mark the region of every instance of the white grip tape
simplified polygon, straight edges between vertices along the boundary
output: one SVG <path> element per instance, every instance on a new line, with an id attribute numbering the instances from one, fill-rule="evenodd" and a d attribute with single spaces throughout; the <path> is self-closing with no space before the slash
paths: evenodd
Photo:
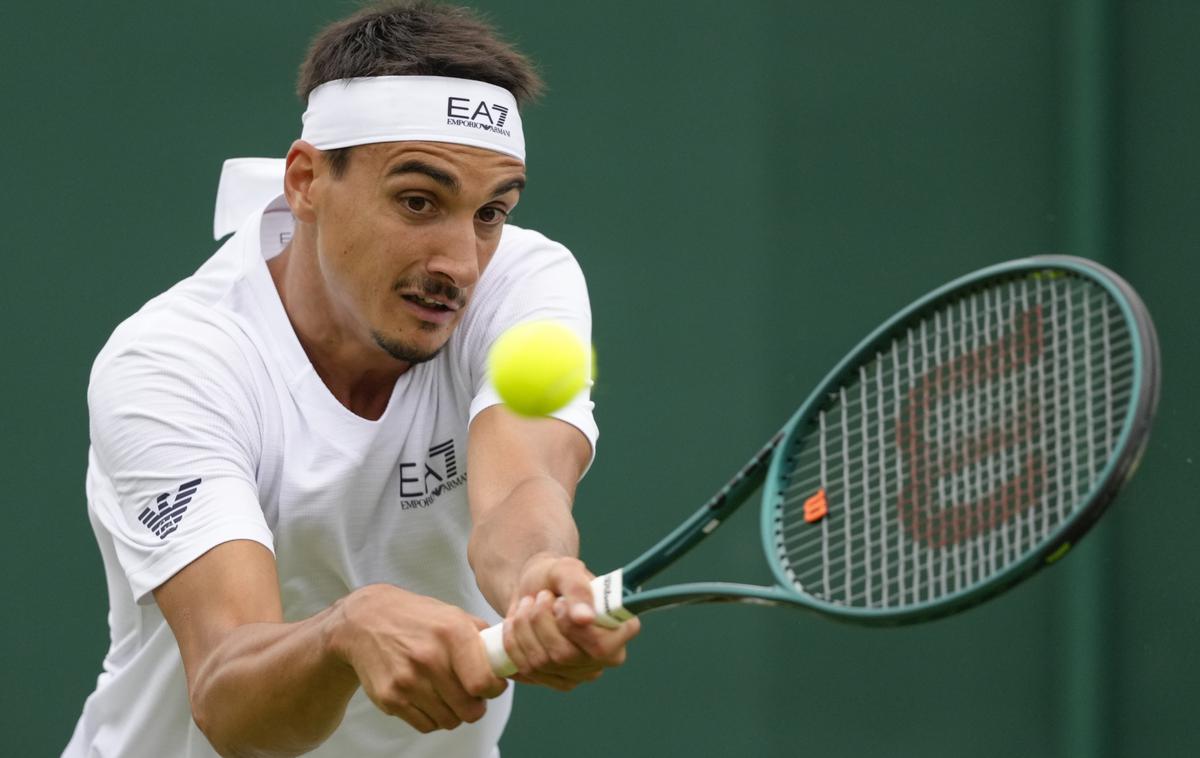
<path id="1" fill-rule="evenodd" d="M 498 677 L 505 678 L 510 676 L 516 672 L 517 668 L 508 655 L 503 643 L 503 622 L 500 622 L 480 632 L 480 636 L 484 644 L 493 673 Z"/>
<path id="2" fill-rule="evenodd" d="M 593 603 L 596 614 L 595 624 L 610 629 L 618 627 L 622 622 L 632 618 L 633 614 L 626 610 L 622 605 L 623 589 L 622 568 L 592 579 Z M 503 621 L 480 632 L 492 670 L 498 677 L 509 677 L 517 670 L 504 647 L 503 634 Z"/>

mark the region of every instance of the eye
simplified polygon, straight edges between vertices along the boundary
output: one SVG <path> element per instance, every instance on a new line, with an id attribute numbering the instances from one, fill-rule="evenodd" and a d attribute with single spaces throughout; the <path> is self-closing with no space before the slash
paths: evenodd
<path id="1" fill-rule="evenodd" d="M 434 206 L 428 198 L 418 195 L 410 195 L 399 198 L 400 203 L 410 212 L 423 215 L 428 214 Z"/>
<path id="2" fill-rule="evenodd" d="M 488 206 L 481 209 L 477 214 L 480 221 L 488 225 L 501 224 L 508 218 L 508 212 L 501 208 L 493 206 Z"/>

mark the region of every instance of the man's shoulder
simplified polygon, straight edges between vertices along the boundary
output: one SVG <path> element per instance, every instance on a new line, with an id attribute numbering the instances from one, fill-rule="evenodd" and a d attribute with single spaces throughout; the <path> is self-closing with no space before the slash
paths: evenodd
<path id="1" fill-rule="evenodd" d="M 255 358 L 258 352 L 236 315 L 209 302 L 196 300 L 176 287 L 151 300 L 117 326 L 93 362 L 90 384 L 95 385 L 105 376 L 114 374 L 127 376 L 132 373 L 155 372 L 166 378 L 180 375 L 210 377 L 244 377 L 251 367 L 261 362 Z"/>
<path id="2" fill-rule="evenodd" d="M 202 362 L 208 359 L 222 362 L 241 361 L 257 352 L 244 314 L 245 306 L 246 276 L 243 247 L 235 236 L 221 246 L 193 273 L 151 299 L 117 326 L 98 355 L 92 373 L 116 358 L 138 356 L 147 361 L 170 361 L 174 359 Z"/>
<path id="3" fill-rule="evenodd" d="M 503 237 L 496 253 L 485 272 L 481 287 L 486 290 L 524 279 L 539 272 L 570 272 L 574 276 L 581 275 L 580 265 L 571 251 L 563 244 L 537 231 L 508 224 L 504 229 Z"/>
<path id="4" fill-rule="evenodd" d="M 572 254 L 566 246 L 559 242 L 550 238 L 538 231 L 506 223 L 498 250 L 498 255 L 505 255 L 539 253 L 551 256 L 564 256 L 568 258 L 573 258 Z"/>

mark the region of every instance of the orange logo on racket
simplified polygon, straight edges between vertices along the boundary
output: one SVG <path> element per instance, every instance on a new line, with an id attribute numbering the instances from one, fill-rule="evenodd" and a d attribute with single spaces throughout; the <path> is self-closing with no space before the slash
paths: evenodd
<path id="1" fill-rule="evenodd" d="M 824 489 L 822 488 L 806 500 L 803 507 L 804 520 L 808 523 L 814 523 L 824 518 L 828 513 L 828 505 Z"/>

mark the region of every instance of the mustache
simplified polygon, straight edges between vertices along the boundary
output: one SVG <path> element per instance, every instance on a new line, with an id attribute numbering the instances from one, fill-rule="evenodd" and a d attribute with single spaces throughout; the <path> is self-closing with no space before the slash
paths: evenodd
<path id="1" fill-rule="evenodd" d="M 433 298 L 438 297 L 448 300 L 461 307 L 466 305 L 466 294 L 464 290 L 444 280 L 432 277 L 409 277 L 397 281 L 393 286 L 393 291 L 398 294 L 411 293 L 415 292 L 420 295 Z"/>

